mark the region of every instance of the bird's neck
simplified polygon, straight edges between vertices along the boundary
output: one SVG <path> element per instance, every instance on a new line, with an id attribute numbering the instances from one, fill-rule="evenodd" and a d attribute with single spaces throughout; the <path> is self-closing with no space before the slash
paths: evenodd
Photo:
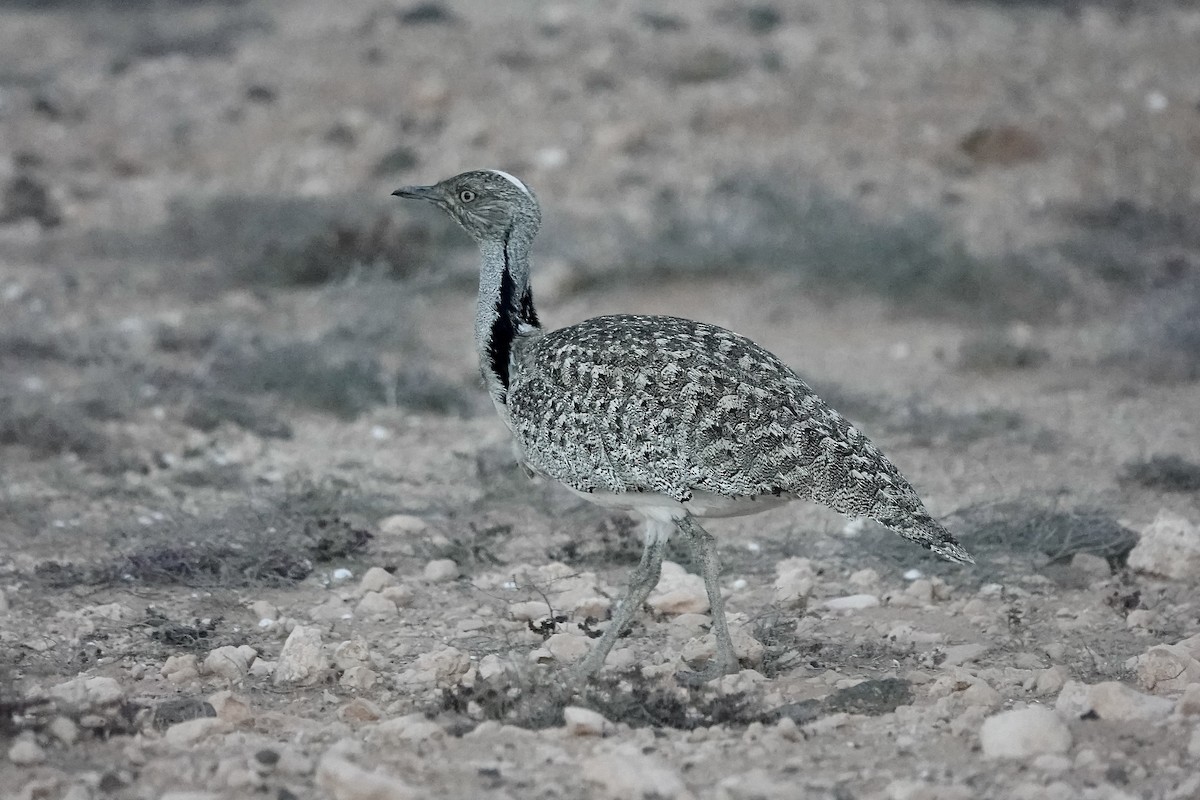
<path id="1" fill-rule="evenodd" d="M 518 225 L 501 240 L 481 243 L 482 263 L 476 318 L 475 339 L 482 373 L 493 400 L 502 414 L 507 402 L 513 348 L 519 337 L 532 335 L 540 331 L 540 324 L 534 307 L 529 278 L 529 252 L 532 236 L 522 231 Z"/>

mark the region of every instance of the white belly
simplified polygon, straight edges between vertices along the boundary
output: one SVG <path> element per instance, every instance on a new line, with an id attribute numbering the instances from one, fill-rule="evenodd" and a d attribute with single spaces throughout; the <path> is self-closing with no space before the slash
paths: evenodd
<path id="1" fill-rule="evenodd" d="M 602 506 L 640 513 L 652 519 L 663 521 L 678 519 L 688 515 L 701 518 L 733 517 L 752 514 L 772 508 L 797 498 L 789 494 L 733 498 L 701 491 L 694 492 L 690 500 L 681 502 L 662 494 L 643 492 L 616 493 L 597 490 L 591 493 L 570 489 L 575 494 L 589 501 Z"/>

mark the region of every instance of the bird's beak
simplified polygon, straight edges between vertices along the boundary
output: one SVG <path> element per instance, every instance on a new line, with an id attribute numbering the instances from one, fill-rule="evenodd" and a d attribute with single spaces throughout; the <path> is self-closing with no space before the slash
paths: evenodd
<path id="1" fill-rule="evenodd" d="M 393 196 L 411 199 L 417 199 L 429 201 L 436 201 L 439 197 L 436 186 L 409 186 L 402 187 L 392 192 Z"/>

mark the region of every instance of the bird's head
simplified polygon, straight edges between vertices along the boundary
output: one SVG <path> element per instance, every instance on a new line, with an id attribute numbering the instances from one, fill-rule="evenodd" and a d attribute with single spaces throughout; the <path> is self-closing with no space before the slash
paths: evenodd
<path id="1" fill-rule="evenodd" d="M 541 219 L 539 206 L 534 194 L 518 179 L 500 170 L 477 170 L 460 174 L 429 186 L 409 186 L 398 189 L 391 194 L 395 196 L 429 201 L 449 214 L 476 242 L 503 241 L 516 230 L 530 238 L 538 231 Z"/>

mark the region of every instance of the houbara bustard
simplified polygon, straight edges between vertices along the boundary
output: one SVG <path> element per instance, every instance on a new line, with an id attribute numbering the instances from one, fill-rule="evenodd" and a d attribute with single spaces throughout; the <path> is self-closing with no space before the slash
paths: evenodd
<path id="1" fill-rule="evenodd" d="M 644 551 L 606 630 L 577 669 L 583 677 L 598 673 L 617 639 L 659 580 L 665 544 L 676 530 L 691 544 L 703 572 L 717 647 L 716 656 L 692 680 L 707 680 L 739 668 L 724 616 L 716 542 L 696 519 L 751 514 L 794 499 L 821 503 L 849 516 L 870 518 L 950 561 L 972 563 L 973 559 L 928 512 L 907 479 L 865 435 L 824 402 L 779 358 L 742 336 L 713 325 L 668 316 L 606 315 L 556 330 L 544 330 L 536 312 L 530 284 L 530 250 L 541 221 L 539 203 L 524 182 L 498 169 L 465 172 L 430 186 L 412 186 L 395 190 L 395 196 L 429 201 L 453 217 L 478 244 L 482 257 L 474 336 L 482 373 L 496 410 L 513 435 L 520 459 L 529 471 L 556 480 L 591 502 L 642 514 L 646 520 Z"/>

